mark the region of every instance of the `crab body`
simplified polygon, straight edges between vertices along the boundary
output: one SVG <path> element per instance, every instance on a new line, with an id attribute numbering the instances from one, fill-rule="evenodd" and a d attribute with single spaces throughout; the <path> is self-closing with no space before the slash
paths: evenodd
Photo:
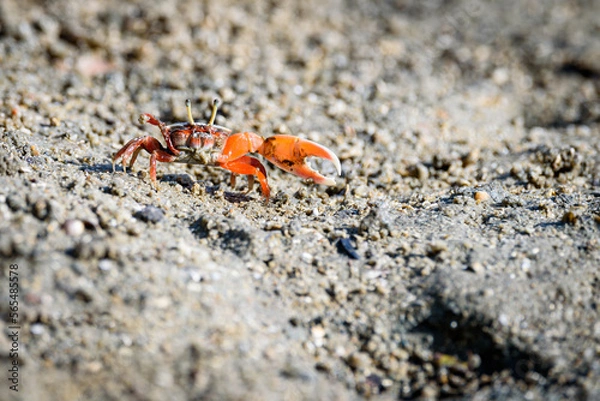
<path id="1" fill-rule="evenodd" d="M 189 123 L 178 123 L 164 126 L 165 135 L 170 138 L 172 148 L 167 147 L 165 150 L 177 157 L 172 161 L 191 164 L 199 164 L 212 165 L 216 164 L 218 156 L 222 151 L 224 145 L 231 133 L 228 129 L 214 125 L 199 124 L 193 125 Z"/>
<path id="2" fill-rule="evenodd" d="M 151 135 L 132 139 L 119 150 L 113 158 L 113 168 L 118 159 L 122 159 L 124 170 L 128 159 L 130 168 L 134 163 L 140 151 L 145 149 L 150 155 L 150 178 L 156 188 L 156 162 L 176 162 L 217 166 L 232 172 L 232 185 L 236 174 L 249 176 L 249 186 L 251 190 L 255 176 L 259 181 L 263 194 L 267 200 L 270 194 L 265 166 L 256 158 L 248 155 L 248 153 L 258 153 L 283 170 L 319 184 L 334 185 L 335 181 L 322 175 L 310 168 L 306 162 L 306 158 L 311 156 L 323 158 L 331 161 L 340 175 L 341 166 L 338 158 L 332 151 L 323 146 L 311 141 L 288 135 L 276 135 L 266 138 L 251 132 L 232 133 L 230 129 L 213 124 L 217 110 L 217 103 L 214 102 L 212 115 L 208 124 L 196 123 L 191 116 L 191 108 L 189 99 L 186 103 L 189 121 L 167 125 L 150 114 L 140 114 L 140 123 L 148 123 L 159 127 L 164 139 L 166 146 Z"/>

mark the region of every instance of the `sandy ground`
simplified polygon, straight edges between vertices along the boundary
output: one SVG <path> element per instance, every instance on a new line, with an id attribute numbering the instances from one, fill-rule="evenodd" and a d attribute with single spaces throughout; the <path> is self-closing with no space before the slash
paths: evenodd
<path id="1" fill-rule="evenodd" d="M 57 1 L 3 0 L 0 4 L 0 174 L 1 337 L 1 400 L 322 400 L 440 398 L 513 400 L 599 400 L 600 396 L 600 1 L 301 1 Z M 160 137 L 157 128 L 137 123 L 139 113 L 154 113 L 166 122 L 185 121 L 185 99 L 191 98 L 196 118 L 208 118 L 214 96 L 224 103 L 215 123 L 240 131 L 291 134 L 317 141 L 338 153 L 344 173 L 333 187 L 316 186 L 267 165 L 273 197 L 266 205 L 258 188 L 247 194 L 244 177 L 232 189 L 228 173 L 215 167 L 162 164 L 158 166 L 159 192 L 150 187 L 147 155 L 141 154 L 133 172 L 112 171 L 111 157 L 128 139 L 149 134 Z M 17 363 L 18 394 L 9 387 L 12 365 Z M 314 161 L 321 172 L 333 177 L 333 165 Z"/>

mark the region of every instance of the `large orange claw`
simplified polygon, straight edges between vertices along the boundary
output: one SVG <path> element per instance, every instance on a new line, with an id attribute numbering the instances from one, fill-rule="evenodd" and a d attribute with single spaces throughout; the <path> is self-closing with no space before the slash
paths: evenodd
<path id="1" fill-rule="evenodd" d="M 306 179 L 310 179 L 317 184 L 330 185 L 335 185 L 335 180 L 332 178 L 325 177 L 310 167 L 306 162 L 306 157 L 319 157 L 331 161 L 334 165 L 338 174 L 341 175 L 341 165 L 337 156 L 330 149 L 311 141 L 293 136 L 285 135 L 275 135 L 264 139 L 264 143 L 257 150 L 258 153 L 283 170 Z"/>

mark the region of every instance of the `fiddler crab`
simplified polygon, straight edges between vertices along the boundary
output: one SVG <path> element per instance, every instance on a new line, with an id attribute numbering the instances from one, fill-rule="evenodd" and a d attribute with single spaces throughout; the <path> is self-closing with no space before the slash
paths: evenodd
<path id="1" fill-rule="evenodd" d="M 231 185 L 235 186 L 235 175 L 248 175 L 248 191 L 252 189 L 255 176 L 261 185 L 263 197 L 268 201 L 270 193 L 265 167 L 258 159 L 247 154 L 254 152 L 259 154 L 283 170 L 319 184 L 328 185 L 335 185 L 334 179 L 325 177 L 314 170 L 306 163 L 306 157 L 317 157 L 330 160 L 334 165 L 339 176 L 341 173 L 341 165 L 337 156 L 329 149 L 312 141 L 289 135 L 275 135 L 266 138 L 251 132 L 232 133 L 230 129 L 214 124 L 219 103 L 218 99 L 213 100 L 211 117 L 207 124 L 194 122 L 191 111 L 191 102 L 188 98 L 186 105 L 188 121 L 167 125 L 149 113 L 141 114 L 138 121 L 142 124 L 147 123 L 159 127 L 167 147 L 154 137 L 148 136 L 135 138 L 126 143 L 113 157 L 113 172 L 118 159 L 122 160 L 124 172 L 128 160 L 131 169 L 140 151 L 144 150 L 150 154 L 150 178 L 153 185 L 157 190 L 156 169 L 157 161 L 209 165 L 217 166 L 231 172 Z"/>

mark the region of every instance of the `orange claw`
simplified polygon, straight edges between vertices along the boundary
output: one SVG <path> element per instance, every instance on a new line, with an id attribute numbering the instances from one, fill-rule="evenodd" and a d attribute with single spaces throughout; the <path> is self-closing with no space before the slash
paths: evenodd
<path id="1" fill-rule="evenodd" d="M 337 156 L 329 149 L 312 141 L 288 135 L 275 135 L 265 139 L 263 144 L 257 150 L 258 153 L 283 170 L 296 175 L 305 179 L 310 179 L 317 184 L 328 185 L 335 185 L 335 180 L 332 178 L 325 177 L 310 167 L 306 162 L 306 157 L 319 157 L 331 161 L 334 165 L 338 174 L 341 175 L 341 165 Z"/>
<path id="2" fill-rule="evenodd" d="M 325 177 L 314 170 L 306 163 L 306 157 L 318 157 L 329 160 L 333 163 L 338 173 L 341 174 L 341 164 L 336 155 L 329 149 L 314 142 L 289 135 L 277 135 L 266 138 L 251 132 L 243 132 L 234 134 L 228 137 L 221 152 L 216 161 L 217 165 L 234 173 L 248 175 L 257 177 L 261 185 L 264 196 L 268 199 L 270 193 L 265 169 L 258 159 L 245 155 L 248 153 L 257 152 L 281 169 L 306 179 L 310 179 L 317 184 L 330 185 L 335 185 L 335 179 Z"/>

